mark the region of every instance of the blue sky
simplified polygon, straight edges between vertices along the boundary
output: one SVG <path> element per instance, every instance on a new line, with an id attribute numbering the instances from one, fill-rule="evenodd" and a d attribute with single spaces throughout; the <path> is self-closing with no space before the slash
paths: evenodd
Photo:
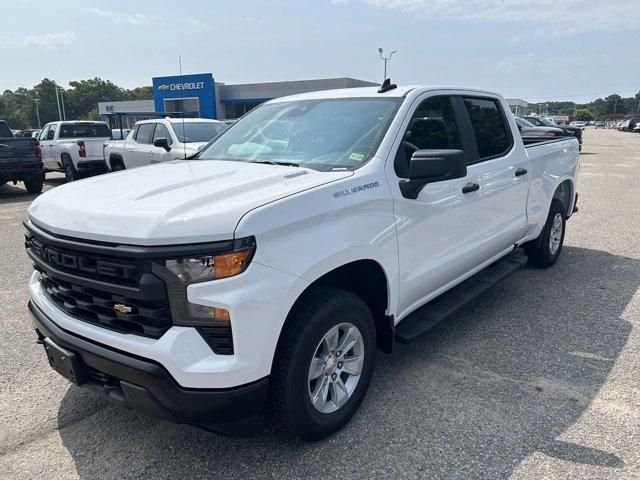
<path id="1" fill-rule="evenodd" d="M 640 0 L 267 0 L 95 1 L 32 2 L 16 0 L 2 7 L 3 19 L 0 34 L 0 90 L 31 86 L 46 76 L 65 86 L 69 80 L 100 77 L 126 87 L 150 84 L 152 76 L 177 74 L 178 55 L 182 55 L 183 73 L 212 72 L 218 82 L 237 83 L 346 76 L 380 82 L 384 71 L 376 49 L 397 50 L 389 66 L 393 82 L 405 84 L 437 84 L 473 86 L 494 89 L 509 97 L 523 98 L 530 101 L 564 99 L 583 102 L 615 92 L 628 97 L 640 90 Z"/>

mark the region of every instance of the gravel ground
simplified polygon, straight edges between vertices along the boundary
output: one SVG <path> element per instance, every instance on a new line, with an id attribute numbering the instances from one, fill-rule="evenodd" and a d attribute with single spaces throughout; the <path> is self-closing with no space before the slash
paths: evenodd
<path id="1" fill-rule="evenodd" d="M 226 438 L 187 426 L 171 424 L 119 409 L 66 382 L 49 368 L 41 347 L 36 345 L 27 310 L 27 281 L 32 268 L 23 251 L 21 220 L 32 197 L 20 187 L 0 186 L 1 301 L 0 358 L 0 470 L 3 478 L 277 478 L 640 478 L 640 231 L 640 135 L 588 128 L 581 157 L 580 212 L 569 221 L 563 254 L 555 267 L 546 271 L 528 268 L 518 272 L 433 331 L 428 338 L 409 346 L 399 345 L 394 355 L 380 354 L 371 388 L 359 412 L 344 430 L 320 443 L 302 444 L 283 436 L 264 423 L 253 439 Z M 64 180 L 51 175 L 46 188 L 54 188 Z"/>

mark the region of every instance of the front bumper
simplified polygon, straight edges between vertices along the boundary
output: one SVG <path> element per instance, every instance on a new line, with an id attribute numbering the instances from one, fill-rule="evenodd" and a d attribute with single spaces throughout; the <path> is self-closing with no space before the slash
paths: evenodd
<path id="1" fill-rule="evenodd" d="M 31 300 L 28 305 L 33 317 L 33 324 L 40 342 L 48 338 L 57 345 L 75 354 L 81 367 L 86 370 L 86 380 L 80 385 L 99 394 L 112 403 L 156 417 L 178 423 L 187 423 L 224 434 L 248 434 L 252 432 L 257 418 L 262 411 L 267 397 L 268 377 L 249 384 L 227 389 L 189 389 L 179 386 L 167 371 L 157 363 L 113 349 L 77 336 L 60 328 Z"/>

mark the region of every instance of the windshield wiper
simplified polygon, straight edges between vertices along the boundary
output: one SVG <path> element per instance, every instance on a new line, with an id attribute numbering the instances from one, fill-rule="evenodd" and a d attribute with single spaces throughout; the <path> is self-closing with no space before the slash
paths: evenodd
<path id="1" fill-rule="evenodd" d="M 266 164 L 286 166 L 299 167 L 300 165 L 299 163 L 291 162 L 279 162 L 268 160 L 251 160 L 250 163 Z"/>

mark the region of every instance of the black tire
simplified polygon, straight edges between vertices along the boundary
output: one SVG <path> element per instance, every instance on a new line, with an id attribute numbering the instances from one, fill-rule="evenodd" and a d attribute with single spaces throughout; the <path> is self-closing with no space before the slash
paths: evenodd
<path id="1" fill-rule="evenodd" d="M 70 158 L 66 157 L 62 158 L 63 164 L 63 170 L 65 177 L 67 183 L 72 182 L 79 179 L 79 176 L 77 171 L 73 165 L 73 163 Z"/>
<path id="2" fill-rule="evenodd" d="M 370 310 L 361 298 L 347 291 L 326 287 L 316 287 L 305 294 L 291 313 L 278 345 L 272 373 L 270 408 L 272 415 L 279 425 L 292 434 L 306 441 L 314 441 L 322 439 L 334 433 L 349 421 L 360 405 L 369 386 L 375 362 L 376 346 L 376 335 L 374 321 Z M 324 413 L 316 409 L 311 401 L 309 373 L 311 362 L 317 351 L 322 340 L 333 327 L 346 323 L 356 326 L 361 335 L 364 357 L 361 371 L 354 389 L 344 404 L 332 413 Z"/>
<path id="3" fill-rule="evenodd" d="M 43 175 L 37 174 L 32 177 L 24 180 L 24 183 L 27 191 L 31 194 L 38 194 L 42 192 L 43 186 Z"/>
<path id="4" fill-rule="evenodd" d="M 112 160 L 112 171 L 114 172 L 118 171 L 125 170 L 125 167 L 122 162 L 118 160 L 114 160 L 113 162 Z"/>
<path id="5" fill-rule="evenodd" d="M 550 208 L 546 223 L 539 237 L 535 240 L 525 245 L 525 253 L 528 258 L 528 264 L 541 268 L 547 268 L 552 266 L 556 262 L 560 255 L 562 249 L 566 227 L 566 210 L 562 202 L 557 199 L 553 199 Z M 559 243 L 554 252 L 551 241 L 552 230 L 554 230 L 554 221 L 558 215 L 561 220 L 561 231 L 559 237 Z"/>

